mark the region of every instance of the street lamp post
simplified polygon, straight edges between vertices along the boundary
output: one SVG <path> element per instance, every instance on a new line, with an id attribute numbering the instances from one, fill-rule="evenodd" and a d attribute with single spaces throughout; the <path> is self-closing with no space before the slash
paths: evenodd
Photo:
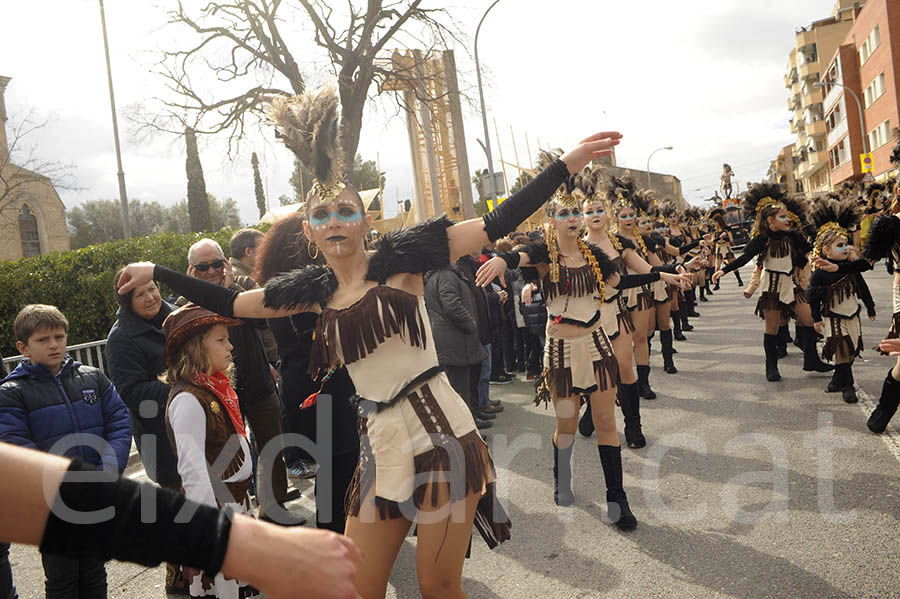
<path id="1" fill-rule="evenodd" d="M 477 75 L 477 79 L 483 123 L 484 139 L 484 149 L 487 156 L 488 166 L 488 176 L 490 180 L 490 191 L 487 195 L 487 199 L 493 199 L 496 197 L 494 176 L 493 171 L 491 150 L 483 89 L 478 49 L 478 40 L 481 27 L 486 17 L 491 10 L 500 0 L 495 0 L 487 9 L 480 20 L 476 30 L 475 41 L 475 58 Z"/>
<path id="2" fill-rule="evenodd" d="M 673 146 L 666 146 L 657 149 L 652 152 L 648 158 L 647 163 L 647 174 L 648 184 L 647 189 L 649 190 L 652 188 L 650 172 L 650 161 L 655 153 L 664 150 L 673 150 Z"/>
<path id="3" fill-rule="evenodd" d="M 121 216 L 123 224 L 123 230 L 124 238 L 128 240 L 131 236 L 128 208 L 128 202 L 121 156 L 120 146 L 112 78 L 104 10 L 103 0 L 99 0 L 102 29 L 106 62 L 112 117 L 115 148 L 118 170 L 117 172 L 121 207 Z"/>
<path id="4" fill-rule="evenodd" d="M 858 95 L 850 88 L 842 83 L 834 82 L 824 82 L 820 81 L 813 84 L 813 88 L 823 88 L 823 89 L 829 85 L 838 86 L 843 88 L 852 95 L 856 102 L 858 108 L 860 121 L 861 132 L 863 140 L 863 153 L 869 153 L 868 139 L 865 131 L 864 114 L 863 105 Z"/>

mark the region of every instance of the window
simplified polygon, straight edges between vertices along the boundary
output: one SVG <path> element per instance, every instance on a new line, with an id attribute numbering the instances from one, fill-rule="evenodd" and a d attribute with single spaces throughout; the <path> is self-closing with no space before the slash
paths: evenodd
<path id="1" fill-rule="evenodd" d="M 890 141 L 890 136 L 889 121 L 885 121 L 868 134 L 869 149 L 872 151 L 884 145 Z"/>
<path id="2" fill-rule="evenodd" d="M 834 169 L 841 165 L 849 159 L 849 153 L 846 149 L 845 141 L 846 137 L 829 151 L 829 156 L 831 168 Z"/>
<path id="3" fill-rule="evenodd" d="M 876 77 L 875 77 L 870 85 L 866 89 L 864 93 L 865 98 L 864 99 L 865 107 L 867 108 L 885 93 L 885 75 L 883 72 Z"/>
<path id="4" fill-rule="evenodd" d="M 41 254 L 41 249 L 37 226 L 37 219 L 31 212 L 30 208 L 26 204 L 22 206 L 21 212 L 18 218 L 23 257 L 29 257 Z"/>
<path id="5" fill-rule="evenodd" d="M 876 25 L 859 48 L 860 65 L 864 64 L 874 52 L 880 44 L 880 35 L 879 26 Z"/>
<path id="6" fill-rule="evenodd" d="M 826 130 L 829 132 L 837 126 L 845 118 L 843 109 L 844 101 L 844 97 L 838 102 L 836 103 L 833 109 L 826 118 Z"/>

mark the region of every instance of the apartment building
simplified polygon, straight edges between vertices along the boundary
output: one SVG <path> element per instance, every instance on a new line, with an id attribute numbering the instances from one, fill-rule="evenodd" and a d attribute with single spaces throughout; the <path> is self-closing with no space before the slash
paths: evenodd
<path id="1" fill-rule="evenodd" d="M 898 100 L 900 53 L 900 4 L 895 0 L 869 0 L 856 17 L 852 27 L 830 61 L 824 80 L 827 140 L 832 186 L 847 180 L 858 180 L 863 173 L 859 155 L 865 152 L 872 152 L 876 180 L 885 178 L 892 169 L 889 159 L 894 143 L 894 131 L 900 124 L 900 104 Z"/>
<path id="2" fill-rule="evenodd" d="M 830 190 L 832 186 L 828 148 L 824 92 L 816 84 L 821 82 L 826 67 L 855 24 L 856 18 L 865 4 L 865 0 L 837 0 L 831 17 L 813 22 L 810 26 L 799 29 L 795 36 L 795 46 L 790 53 L 787 71 L 784 77 L 785 86 L 788 90 L 788 108 L 792 113 L 791 130 L 796 136 L 792 159 L 792 193 L 803 193 L 807 195 Z"/>

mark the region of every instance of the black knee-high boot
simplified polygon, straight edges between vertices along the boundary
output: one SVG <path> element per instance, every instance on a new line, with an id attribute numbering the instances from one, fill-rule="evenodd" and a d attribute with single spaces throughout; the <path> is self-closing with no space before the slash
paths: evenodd
<path id="1" fill-rule="evenodd" d="M 554 465 L 553 470 L 555 487 L 554 488 L 554 501 L 557 506 L 571 506 L 574 502 L 574 494 L 572 488 L 572 458 L 574 446 L 574 441 L 567 449 L 559 449 L 554 441 Z"/>
<path id="2" fill-rule="evenodd" d="M 707 276 L 704 282 L 705 289 L 708 296 L 713 296 L 713 291 L 710 287 L 710 282 L 715 271 L 711 269 L 707 269 Z"/>
<path id="3" fill-rule="evenodd" d="M 743 287 L 743 283 L 739 270 L 734 270 L 733 272 L 736 278 L 738 283 L 738 287 Z"/>
<path id="4" fill-rule="evenodd" d="M 778 358 L 781 359 L 788 355 L 787 348 L 787 340 L 789 337 L 788 327 L 786 324 L 780 326 L 778 332 Z"/>
<path id="5" fill-rule="evenodd" d="M 894 379 L 889 371 L 884 381 L 878 404 L 870 416 L 867 422 L 867 427 L 874 433 L 883 433 L 891 419 L 896 412 L 900 403 L 900 382 Z"/>
<path id="6" fill-rule="evenodd" d="M 672 310 L 670 314 L 673 325 L 674 339 L 680 341 L 685 341 L 687 338 L 683 334 L 682 330 L 681 309 L 680 305 L 678 310 Z"/>
<path id="7" fill-rule="evenodd" d="M 766 375 L 767 381 L 774 382 L 782 379 L 778 370 L 778 350 L 777 345 L 778 335 L 764 334 L 764 347 L 765 353 Z"/>
<path id="8" fill-rule="evenodd" d="M 847 363 L 843 364 L 838 364 L 834 367 L 836 372 L 839 368 L 842 372 L 841 381 L 842 385 L 841 390 L 843 401 L 850 404 L 857 403 L 858 399 L 855 388 L 852 371 L 852 363 Z"/>
<path id="9" fill-rule="evenodd" d="M 709 301 L 706 296 L 706 290 L 705 286 L 698 286 L 700 294 L 699 301 L 702 302 L 707 302 Z"/>
<path id="10" fill-rule="evenodd" d="M 688 318 L 690 310 L 687 295 L 685 295 L 684 301 L 680 304 L 678 313 L 681 320 L 681 327 L 683 332 L 691 332 L 694 328 L 689 322 Z"/>
<path id="11" fill-rule="evenodd" d="M 793 343 L 798 349 L 803 350 L 803 346 L 801 337 L 799 331 L 800 325 L 795 321 L 795 333 L 793 339 Z"/>
<path id="12" fill-rule="evenodd" d="M 672 329 L 660 331 L 660 338 L 664 363 L 664 371 L 669 374 L 677 373 L 677 370 L 674 364 L 673 357 L 674 350 L 673 345 L 673 338 Z"/>
<path id="13" fill-rule="evenodd" d="M 696 306 L 697 302 L 695 289 L 691 289 L 687 291 L 686 290 L 685 294 L 687 301 L 688 306 L 688 310 L 686 315 L 690 317 L 699 317 L 700 315 L 696 310 Z"/>
<path id="14" fill-rule="evenodd" d="M 621 447 L 616 446 L 598 445 L 598 451 L 605 480 L 609 521 L 621 529 L 633 529 L 637 524 L 636 518 L 631 511 L 627 500 L 627 496 L 623 488 L 623 474 L 621 452 Z"/>
<path id="15" fill-rule="evenodd" d="M 639 401 L 638 384 L 636 383 L 627 384 L 621 383 L 618 388 L 618 394 L 625 425 L 624 432 L 627 444 L 629 448 L 642 448 L 646 446 L 646 440 L 642 432 Z"/>
<path id="16" fill-rule="evenodd" d="M 804 363 L 803 370 L 814 372 L 829 372 L 834 370 L 834 366 L 822 362 L 818 352 L 814 327 L 800 326 L 799 324 L 797 328 L 797 333 L 801 338 L 801 344 L 803 345 L 804 357 Z"/>
<path id="17" fill-rule="evenodd" d="M 637 365 L 636 367 L 638 376 L 639 396 L 644 399 L 651 400 L 656 399 L 657 396 L 650 386 L 649 381 L 649 377 L 651 369 L 649 365 Z"/>
<path id="18" fill-rule="evenodd" d="M 581 417 L 579 421 L 578 427 L 580 434 L 586 437 L 590 437 L 594 431 L 594 424 L 592 418 L 591 402 L 588 399 L 584 414 Z"/>

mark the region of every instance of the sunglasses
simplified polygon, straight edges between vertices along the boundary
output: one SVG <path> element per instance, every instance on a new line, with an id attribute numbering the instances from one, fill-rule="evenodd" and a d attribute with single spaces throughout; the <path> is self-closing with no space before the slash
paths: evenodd
<path id="1" fill-rule="evenodd" d="M 211 268 L 218 270 L 224 268 L 225 263 L 225 259 L 218 259 L 210 263 L 192 264 L 193 267 L 199 271 L 204 272 L 208 271 Z"/>

